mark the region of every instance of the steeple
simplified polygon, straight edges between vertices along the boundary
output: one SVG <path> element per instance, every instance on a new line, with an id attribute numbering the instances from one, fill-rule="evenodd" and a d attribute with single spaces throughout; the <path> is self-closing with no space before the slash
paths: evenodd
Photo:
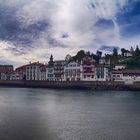
<path id="1" fill-rule="evenodd" d="M 53 55 L 50 56 L 49 67 L 53 67 L 54 64 L 53 59 Z"/>
<path id="2" fill-rule="evenodd" d="M 50 62 L 53 62 L 53 55 L 51 54 L 50 58 Z"/>

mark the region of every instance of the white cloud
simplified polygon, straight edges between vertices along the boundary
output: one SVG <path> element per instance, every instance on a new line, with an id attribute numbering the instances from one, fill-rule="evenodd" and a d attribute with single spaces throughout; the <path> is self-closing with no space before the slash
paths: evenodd
<path id="1" fill-rule="evenodd" d="M 125 4 L 127 0 L 105 0 L 107 1 L 101 0 L 58 0 L 33 0 L 35 1 L 30 1 L 29 3 L 22 7 L 22 8 L 18 13 L 18 17 L 20 17 L 20 20 L 24 21 L 23 24 L 25 26 L 35 23 L 41 20 L 45 20 L 50 23 L 50 27 L 49 31 L 47 30 L 46 34 L 43 34 L 47 36 L 49 34 L 55 39 L 61 43 L 71 47 L 76 46 L 78 47 L 87 45 L 87 46 L 92 43 L 92 41 L 96 38 L 96 34 L 98 34 L 95 30 L 94 24 L 96 23 L 98 19 L 102 18 L 103 19 L 108 19 L 113 21 L 115 27 L 114 31 L 114 35 L 119 36 L 119 28 L 115 20 L 115 16 L 120 7 L 118 6 L 119 4 L 122 8 Z M 69 38 L 65 39 L 61 38 L 63 33 L 68 33 L 69 37 Z M 92 3 L 96 7 L 90 7 Z"/>
<path id="2" fill-rule="evenodd" d="M 116 21 L 116 14 L 127 2 L 127 0 L 29 0 L 25 0 L 23 5 L 23 1 L 19 0 L 13 0 L 11 5 L 20 5 L 16 15 L 21 22 L 23 27 L 26 27 L 30 25 L 39 21 L 45 21 L 49 23 L 49 29 L 42 31 L 39 38 L 32 44 L 32 48 L 30 48 L 31 53 L 27 51 L 28 53 L 20 56 L 16 56 L 10 53 L 3 50 L 1 55 L 6 58 L 10 57 L 13 61 L 17 60 L 22 63 L 26 61 L 25 58 L 29 58 L 31 60 L 36 60 L 38 59 L 42 61 L 48 60 L 48 55 L 53 54 L 56 59 L 63 59 L 67 53 L 75 54 L 80 48 L 84 49 L 97 50 L 100 45 L 107 45 L 105 44 L 122 46 L 123 43 L 126 47 L 129 42 L 123 41 L 120 35 L 119 26 Z M 114 29 L 109 29 L 103 31 L 96 28 L 95 24 L 99 19 L 103 19 L 110 20 L 114 23 Z M 48 43 L 48 36 L 54 39 L 58 42 L 58 46 L 54 46 Z M 62 38 L 62 35 L 66 33 L 68 34 L 68 38 Z M 9 44 L 2 44 L 3 47 L 9 47 Z M 102 44 L 97 41 L 98 39 L 102 41 Z M 46 54 L 46 59 L 45 57 Z"/>

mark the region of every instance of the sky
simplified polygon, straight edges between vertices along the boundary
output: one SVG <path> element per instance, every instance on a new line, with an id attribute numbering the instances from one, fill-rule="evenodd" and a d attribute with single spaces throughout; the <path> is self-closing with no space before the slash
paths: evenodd
<path id="1" fill-rule="evenodd" d="M 16 66 L 19 66 L 26 63 L 36 61 L 44 62 L 48 61 L 51 54 L 54 56 L 54 60 L 60 60 L 64 59 L 67 54 L 75 55 L 78 51 L 82 49 L 96 53 L 97 50 L 100 50 L 104 52 L 111 52 L 114 47 L 120 48 L 124 48 L 129 49 L 132 45 L 135 49 L 135 46 L 140 44 L 140 0 L 0 0 L 0 64 L 12 64 Z"/>

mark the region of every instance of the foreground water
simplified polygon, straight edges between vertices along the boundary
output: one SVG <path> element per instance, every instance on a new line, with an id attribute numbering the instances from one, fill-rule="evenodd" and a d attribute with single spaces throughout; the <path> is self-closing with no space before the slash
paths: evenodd
<path id="1" fill-rule="evenodd" d="M 0 88 L 0 140 L 140 140 L 140 92 L 134 92 L 106 91 L 102 92 L 88 91 L 59 90 L 38 89 Z"/>

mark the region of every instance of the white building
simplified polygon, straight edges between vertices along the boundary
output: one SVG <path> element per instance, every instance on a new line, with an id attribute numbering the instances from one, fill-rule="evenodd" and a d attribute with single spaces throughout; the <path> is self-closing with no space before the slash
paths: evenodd
<path id="1" fill-rule="evenodd" d="M 16 77 L 14 72 L 12 73 L 1 73 L 1 80 L 16 80 Z"/>
<path id="2" fill-rule="evenodd" d="M 124 57 L 131 57 L 132 55 L 133 54 L 129 51 L 127 49 L 125 53 L 124 51 Z"/>
<path id="3" fill-rule="evenodd" d="M 40 75 L 39 77 L 40 71 L 40 66 L 44 65 L 43 64 L 38 62 L 33 62 L 35 63 L 30 63 L 30 64 L 26 66 L 26 80 L 40 80 Z"/>
<path id="4" fill-rule="evenodd" d="M 140 82 L 140 70 L 120 70 L 116 71 L 112 71 L 112 76 L 111 74 L 112 80 L 117 81 L 121 81 L 126 83 L 127 84 L 133 84 L 135 82 Z"/>
<path id="5" fill-rule="evenodd" d="M 123 77 L 123 73 L 122 70 L 115 70 L 117 71 L 112 71 L 111 74 L 111 79 L 114 81 L 124 81 Z"/>
<path id="6" fill-rule="evenodd" d="M 47 65 L 43 65 L 39 67 L 39 80 L 43 81 L 47 80 L 48 76 L 47 78 Z"/>
<path id="7" fill-rule="evenodd" d="M 110 79 L 109 69 L 108 66 L 104 65 L 100 65 L 96 66 L 96 72 L 95 70 L 96 74 L 95 80 L 98 81 L 109 81 Z"/>
<path id="8" fill-rule="evenodd" d="M 69 62 L 68 63 L 64 65 L 64 77 L 63 81 L 78 81 L 82 80 L 82 67 L 81 63 L 73 61 Z"/>
<path id="9" fill-rule="evenodd" d="M 117 64 L 119 65 L 115 65 L 114 70 L 121 70 L 126 68 L 126 66 L 125 65 Z"/>
<path id="10" fill-rule="evenodd" d="M 123 73 L 123 78 L 126 84 L 130 84 L 128 83 L 132 84 L 131 83 L 133 84 L 135 82 L 140 82 L 140 70 L 124 70 Z"/>

